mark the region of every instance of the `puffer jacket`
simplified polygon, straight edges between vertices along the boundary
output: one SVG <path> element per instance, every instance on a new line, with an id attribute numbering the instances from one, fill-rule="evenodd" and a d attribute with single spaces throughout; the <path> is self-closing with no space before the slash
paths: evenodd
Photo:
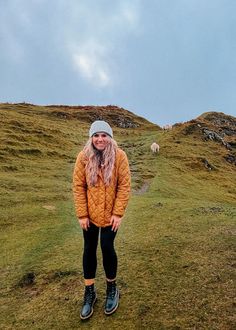
<path id="1" fill-rule="evenodd" d="M 105 227 L 110 225 L 110 220 L 112 215 L 123 216 L 129 200 L 131 185 L 131 179 L 129 165 L 127 157 L 124 151 L 118 148 L 116 154 L 116 158 L 111 180 L 111 184 L 109 186 L 105 186 L 101 170 L 98 175 L 98 180 L 95 186 L 90 186 L 86 177 L 85 167 L 88 160 L 82 150 L 78 155 L 74 169 L 73 180 L 73 189 L 76 213 L 77 217 L 80 218 L 88 217 L 92 223 L 99 227 Z"/>

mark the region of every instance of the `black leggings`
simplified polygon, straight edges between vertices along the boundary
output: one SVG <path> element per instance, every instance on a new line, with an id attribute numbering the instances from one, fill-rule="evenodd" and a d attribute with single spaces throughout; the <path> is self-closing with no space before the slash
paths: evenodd
<path id="1" fill-rule="evenodd" d="M 91 279 L 95 278 L 97 265 L 97 257 L 96 253 L 97 249 L 99 232 L 99 228 L 90 222 L 90 226 L 87 231 L 83 230 L 84 242 L 83 264 L 84 276 L 85 279 Z M 117 268 L 117 256 L 114 247 L 114 240 L 117 232 L 112 231 L 110 226 L 101 228 L 100 233 L 100 242 L 102 251 L 103 259 L 103 265 L 107 279 L 112 279 L 116 278 Z"/>

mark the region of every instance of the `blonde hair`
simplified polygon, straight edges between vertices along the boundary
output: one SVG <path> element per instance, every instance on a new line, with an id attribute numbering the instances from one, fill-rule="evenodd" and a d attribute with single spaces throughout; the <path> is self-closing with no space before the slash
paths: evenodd
<path id="1" fill-rule="evenodd" d="M 115 163 L 116 151 L 118 147 L 116 141 L 110 137 L 108 137 L 108 143 L 105 149 L 102 151 L 97 150 L 94 146 L 91 137 L 87 142 L 84 148 L 84 152 L 86 157 L 88 161 L 86 165 L 86 172 L 88 179 L 88 184 L 94 186 L 96 185 L 98 177 L 98 172 L 101 167 L 104 179 L 105 186 L 109 186 L 111 182 L 113 168 Z"/>

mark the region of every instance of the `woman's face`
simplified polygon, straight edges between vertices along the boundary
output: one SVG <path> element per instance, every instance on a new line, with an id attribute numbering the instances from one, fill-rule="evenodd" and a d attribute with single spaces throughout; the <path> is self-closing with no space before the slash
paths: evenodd
<path id="1" fill-rule="evenodd" d="M 95 148 L 100 151 L 103 151 L 106 147 L 109 141 L 109 137 L 106 133 L 101 132 L 94 134 L 92 137 L 92 142 Z"/>

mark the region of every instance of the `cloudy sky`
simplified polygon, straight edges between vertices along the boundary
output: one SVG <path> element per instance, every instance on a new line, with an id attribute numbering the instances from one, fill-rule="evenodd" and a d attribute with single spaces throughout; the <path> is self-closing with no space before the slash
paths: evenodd
<path id="1" fill-rule="evenodd" d="M 99 105 L 116 105 L 127 109 L 160 125 L 186 121 L 196 117 L 205 111 L 219 111 L 236 116 L 236 0 L 230 0 L 49 0 L 0 0 L 0 102 L 26 102 L 38 104 Z"/>

